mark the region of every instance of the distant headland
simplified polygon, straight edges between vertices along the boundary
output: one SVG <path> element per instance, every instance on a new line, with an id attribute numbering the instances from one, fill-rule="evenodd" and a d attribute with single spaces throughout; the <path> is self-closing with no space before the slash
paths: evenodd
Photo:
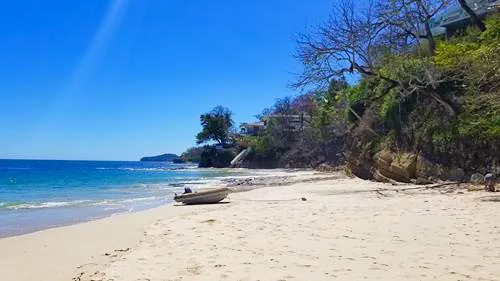
<path id="1" fill-rule="evenodd" d="M 169 153 L 168 153 L 160 155 L 143 157 L 139 160 L 142 162 L 169 162 L 180 163 L 184 163 L 185 161 L 181 159 L 178 155 Z"/>

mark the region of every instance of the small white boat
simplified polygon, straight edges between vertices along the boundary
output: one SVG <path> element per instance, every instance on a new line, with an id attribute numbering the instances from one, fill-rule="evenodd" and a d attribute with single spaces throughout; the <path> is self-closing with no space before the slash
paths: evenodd
<path id="1" fill-rule="evenodd" d="M 187 205 L 202 204 L 210 204 L 217 203 L 221 201 L 227 197 L 232 191 L 228 188 L 221 188 L 217 189 L 208 190 L 194 193 L 188 193 L 174 196 L 174 200 L 179 203 L 182 203 Z"/>

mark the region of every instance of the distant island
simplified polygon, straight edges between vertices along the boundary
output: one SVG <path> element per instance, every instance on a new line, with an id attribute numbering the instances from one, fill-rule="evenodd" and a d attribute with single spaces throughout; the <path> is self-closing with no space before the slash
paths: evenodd
<path id="1" fill-rule="evenodd" d="M 184 163 L 185 161 L 181 159 L 178 155 L 174 154 L 167 153 L 165 154 L 154 156 L 143 157 L 139 160 L 142 162 L 169 162 L 180 163 Z"/>

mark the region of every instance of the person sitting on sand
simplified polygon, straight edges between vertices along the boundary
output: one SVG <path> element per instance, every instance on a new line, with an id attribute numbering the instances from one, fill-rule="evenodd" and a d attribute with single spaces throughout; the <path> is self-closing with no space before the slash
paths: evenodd
<path id="1" fill-rule="evenodd" d="M 484 177 L 485 189 L 485 191 L 490 192 L 495 192 L 495 186 L 493 174 L 489 172 L 488 171 Z"/>
<path id="2" fill-rule="evenodd" d="M 184 193 L 182 194 L 186 194 L 193 193 L 192 191 L 189 187 L 185 187 L 184 189 Z"/>

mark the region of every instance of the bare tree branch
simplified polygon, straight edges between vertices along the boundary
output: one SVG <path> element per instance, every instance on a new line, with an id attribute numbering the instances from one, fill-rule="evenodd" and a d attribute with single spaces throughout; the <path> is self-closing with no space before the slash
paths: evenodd
<path id="1" fill-rule="evenodd" d="M 419 42 L 419 39 L 426 39 L 429 44 L 429 50 L 431 54 L 433 54 L 436 46 L 431 29 L 431 19 L 436 15 L 448 7 L 451 0 L 385 0 L 387 1 L 380 0 L 377 7 L 379 20 L 388 26 L 393 27 L 388 29 L 389 33 L 385 34 L 391 38 L 395 38 L 407 36 L 413 39 L 418 46 Z"/>
<path id="2" fill-rule="evenodd" d="M 296 57 L 304 66 L 304 70 L 298 81 L 291 86 L 298 88 L 313 84 L 326 86 L 333 77 L 342 77 L 347 74 L 357 73 L 369 76 L 378 76 L 387 81 L 393 80 L 380 74 L 375 64 L 377 52 L 373 51 L 379 46 L 378 40 L 385 27 L 378 23 L 374 7 L 374 2 L 370 1 L 367 6 L 357 6 L 353 0 L 341 0 L 333 8 L 332 14 L 327 23 L 301 35 L 298 41 L 299 46 Z"/>
<path id="3" fill-rule="evenodd" d="M 474 11 L 470 7 L 465 0 L 457 0 L 462 9 L 470 16 L 471 20 L 471 22 L 479 28 L 481 32 L 482 32 L 486 31 L 486 27 L 484 23 Z"/>

